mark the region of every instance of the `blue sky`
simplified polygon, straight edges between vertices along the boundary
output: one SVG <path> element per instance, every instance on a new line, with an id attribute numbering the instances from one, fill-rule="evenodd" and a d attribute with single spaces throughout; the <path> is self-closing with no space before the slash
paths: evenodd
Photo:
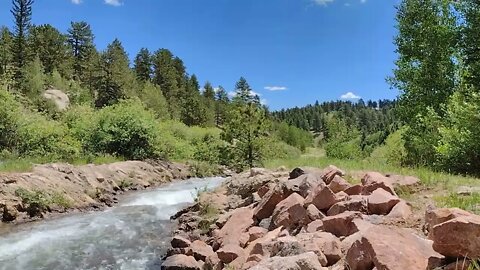
<path id="1" fill-rule="evenodd" d="M 48 23 L 65 32 L 71 21 L 85 20 L 92 25 L 98 49 L 103 49 L 115 38 L 119 38 L 132 59 L 142 46 L 153 50 L 167 48 L 184 60 L 190 74 L 196 74 L 202 83 L 208 80 L 215 85 L 221 85 L 231 92 L 240 76 L 246 77 L 252 87 L 272 109 L 300 106 L 318 101 L 335 100 L 350 92 L 350 97 L 358 96 L 365 99 L 396 98 L 397 90 L 391 90 L 385 80 L 394 67 L 395 48 L 392 42 L 396 32 L 394 19 L 397 0 L 36 0 L 33 10 L 33 23 L 38 24 Z M 0 25 L 12 26 L 13 21 L 9 11 L 11 0 L 0 0 Z"/>

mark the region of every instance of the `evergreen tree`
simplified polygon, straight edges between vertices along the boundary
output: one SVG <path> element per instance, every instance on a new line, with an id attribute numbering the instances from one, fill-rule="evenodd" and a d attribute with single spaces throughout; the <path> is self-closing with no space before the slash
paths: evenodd
<path id="1" fill-rule="evenodd" d="M 135 58 L 134 65 L 134 69 L 138 80 L 143 82 L 150 81 L 152 76 L 152 58 L 150 53 L 148 49 L 146 48 L 142 48 L 139 52 Z"/>
<path id="2" fill-rule="evenodd" d="M 71 48 L 71 52 L 73 56 L 74 60 L 73 65 L 74 74 L 74 78 L 83 82 L 86 84 L 89 84 L 90 73 L 94 67 L 95 63 L 95 55 L 96 51 L 93 43 L 94 37 L 90 25 L 87 23 L 82 21 L 80 22 L 71 22 L 71 27 L 68 29 L 67 40 Z"/>
<path id="3" fill-rule="evenodd" d="M 181 94 L 179 85 L 178 62 L 176 66 L 172 54 L 169 50 L 164 49 L 160 49 L 154 53 L 152 63 L 153 61 L 153 82 L 159 86 L 168 102 L 170 115 L 174 119 L 179 119 L 181 115 L 181 104 L 184 103 L 180 99 Z"/>
<path id="4" fill-rule="evenodd" d="M 103 78 L 100 79 L 100 87 L 97 89 L 98 93 L 96 104 L 97 107 L 101 107 L 114 104 L 126 96 L 126 90 L 133 78 L 129 76 L 131 71 L 129 67 L 129 62 L 128 57 L 121 43 L 117 38 L 112 43 L 108 45 L 107 49 L 102 56 L 102 60 Z"/>
<path id="5" fill-rule="evenodd" d="M 59 70 L 61 74 L 66 75 L 69 73 L 68 66 L 64 65 L 69 62 L 68 51 L 66 44 L 66 37 L 55 28 L 48 24 L 45 25 L 35 26 L 30 30 L 29 45 L 29 50 L 32 57 L 39 57 L 46 73 L 51 74 L 55 68 Z"/>
<path id="6" fill-rule="evenodd" d="M 253 167 L 262 162 L 262 152 L 267 130 L 266 121 L 266 115 L 260 103 L 259 97 L 251 93 L 251 89 L 245 78 L 242 77 L 236 85 L 236 94 L 233 100 L 232 107 L 222 133 L 222 137 L 230 144 L 230 155 L 238 169 L 242 169 L 245 167 Z"/>
<path id="7" fill-rule="evenodd" d="M 27 41 L 28 33 L 31 22 L 33 0 L 12 0 L 12 6 L 11 13 L 13 14 L 15 23 L 14 32 L 14 38 L 12 46 L 13 61 L 13 65 L 15 69 L 15 73 L 14 77 L 16 81 L 17 85 L 20 85 L 24 77 L 23 69 L 27 63 L 28 58 L 27 53 Z"/>
<path id="8" fill-rule="evenodd" d="M 211 84 L 207 81 L 204 86 L 203 96 L 202 97 L 204 105 L 203 107 L 204 111 L 203 113 L 204 115 L 204 121 L 203 125 L 211 127 L 215 126 L 216 122 L 215 113 L 215 91 Z"/>
<path id="9" fill-rule="evenodd" d="M 44 73 L 44 69 L 38 56 L 33 59 L 35 60 L 29 62 L 25 68 L 25 76 L 24 80 L 22 84 L 22 89 L 24 89 L 24 93 L 32 100 L 37 100 L 45 90 L 46 75 L 45 77 Z"/>
<path id="10" fill-rule="evenodd" d="M 219 86 L 215 97 L 216 101 L 215 110 L 215 118 L 216 126 L 219 127 L 223 126 L 224 123 L 227 116 L 228 107 L 229 101 L 228 94 L 222 86 Z"/>
<path id="11" fill-rule="evenodd" d="M 187 87 L 185 98 L 182 100 L 184 101 L 182 113 L 182 122 L 189 126 L 196 125 L 202 125 L 205 123 L 204 106 L 201 100 L 201 96 L 199 90 L 199 84 L 197 79 L 195 75 L 192 75 L 189 80 Z"/>
<path id="12" fill-rule="evenodd" d="M 465 82 L 474 87 L 477 93 L 480 92 L 480 45 L 478 41 L 480 40 L 480 2 L 476 0 L 474 1 L 466 1 L 462 3 L 462 9 L 461 9 L 465 22 L 463 27 L 461 30 L 462 37 L 461 48 L 461 52 L 463 63 L 463 68 L 464 70 L 463 75 Z"/>
<path id="13" fill-rule="evenodd" d="M 167 102 L 160 89 L 152 83 L 147 81 L 144 85 L 141 95 L 141 99 L 145 106 L 150 109 L 154 111 L 157 118 L 159 119 L 166 120 L 170 118 L 168 110 L 168 106 Z"/>
<path id="14" fill-rule="evenodd" d="M 10 52 L 10 49 L 12 45 L 12 35 L 8 29 L 7 27 L 0 27 L 0 77 L 2 77 L 6 73 L 8 68 L 11 64 L 12 60 L 12 56 Z"/>

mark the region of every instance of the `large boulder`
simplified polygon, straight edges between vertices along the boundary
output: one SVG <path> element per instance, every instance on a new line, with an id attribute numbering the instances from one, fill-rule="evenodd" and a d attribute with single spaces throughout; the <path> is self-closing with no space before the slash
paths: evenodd
<path id="1" fill-rule="evenodd" d="M 312 251 L 318 253 L 319 250 L 327 259 L 327 264 L 321 264 L 324 266 L 329 266 L 333 265 L 339 261 L 342 256 L 341 243 L 339 239 L 332 234 L 325 232 L 314 232 L 312 233 L 301 233 L 296 236 L 307 251 Z"/>
<path id="2" fill-rule="evenodd" d="M 327 215 L 330 216 L 337 215 L 344 212 L 349 211 L 355 211 L 365 213 L 367 212 L 367 209 L 368 201 L 366 196 L 356 195 L 352 195 L 354 196 L 349 196 L 347 200 L 342 201 L 335 204 L 327 211 Z"/>
<path id="3" fill-rule="evenodd" d="M 413 188 L 419 185 L 421 181 L 420 180 L 419 178 L 412 176 L 405 176 L 401 175 L 389 174 L 390 175 L 386 175 L 390 180 L 394 187 L 394 188 L 403 189 L 407 188 L 408 189 Z"/>
<path id="4" fill-rule="evenodd" d="M 322 176 L 323 172 L 321 169 L 312 167 L 298 167 L 294 169 L 289 173 L 289 179 L 295 179 L 305 174 L 309 174 L 316 175 L 320 177 Z"/>
<path id="5" fill-rule="evenodd" d="M 219 230 L 215 231 L 214 236 L 214 240 L 217 248 L 218 247 L 228 244 L 240 245 L 241 235 L 245 232 L 254 224 L 253 215 L 253 209 L 247 207 L 234 209 L 230 217 L 223 227 Z"/>
<path id="6" fill-rule="evenodd" d="M 176 236 L 175 235 L 171 241 L 171 244 L 172 248 L 186 248 L 190 247 L 191 243 L 191 241 L 181 236 L 177 235 Z"/>
<path id="7" fill-rule="evenodd" d="M 364 270 L 379 269 L 394 270 L 417 269 L 433 269 L 442 265 L 443 256 L 433 250 L 431 241 L 423 239 L 409 231 L 404 229 L 395 229 L 382 226 L 374 226 L 369 229 L 362 232 L 361 238 L 353 243 L 347 253 L 346 259 L 349 269 L 354 270 Z"/>
<path id="8" fill-rule="evenodd" d="M 254 211 L 254 216 L 257 220 L 261 220 L 270 217 L 273 213 L 276 205 L 293 193 L 293 192 L 284 189 L 282 185 L 277 185 L 269 190 L 262 198 L 260 202 L 257 206 Z"/>
<path id="9" fill-rule="evenodd" d="M 331 233 L 337 236 L 348 236 L 359 231 L 358 225 L 353 221 L 357 219 L 362 219 L 362 214 L 359 212 L 348 211 L 334 216 L 329 216 L 323 219 L 323 231 Z"/>
<path id="10" fill-rule="evenodd" d="M 363 185 L 358 184 L 350 187 L 343 191 L 347 194 L 351 196 L 354 195 L 361 195 L 363 191 Z"/>
<path id="11" fill-rule="evenodd" d="M 386 215 L 390 212 L 395 205 L 401 201 L 397 196 L 395 196 L 383 189 L 380 188 L 372 192 L 372 194 L 368 196 L 368 208 L 369 214 Z"/>
<path id="12" fill-rule="evenodd" d="M 217 251 L 218 258 L 225 264 L 229 264 L 230 263 L 239 257 L 241 257 L 245 255 L 245 253 L 243 249 L 239 246 L 234 244 L 227 244 Z"/>
<path id="13" fill-rule="evenodd" d="M 308 204 L 306 211 L 307 209 L 307 214 L 310 219 L 311 220 L 313 221 L 318 219 L 322 219 L 326 216 L 312 204 L 310 204 L 309 206 Z"/>
<path id="14" fill-rule="evenodd" d="M 395 219 L 406 219 L 412 215 L 412 211 L 411 207 L 406 201 L 402 200 L 400 202 L 395 205 L 387 216 L 387 217 Z"/>
<path id="15" fill-rule="evenodd" d="M 338 175 L 336 175 L 329 184 L 328 187 L 335 193 L 337 193 L 341 191 L 345 191 L 346 190 L 352 186 L 350 183 L 340 176 Z"/>
<path id="16" fill-rule="evenodd" d="M 309 193 L 311 193 L 313 189 L 320 185 L 325 185 L 325 184 L 318 174 L 307 173 L 300 176 L 294 179 L 292 179 L 284 183 L 286 189 L 291 191 L 292 192 L 296 192 L 303 196 L 303 197 L 307 197 Z"/>
<path id="17" fill-rule="evenodd" d="M 315 220 L 311 222 L 305 227 L 305 231 L 309 233 L 311 233 L 319 231 L 323 229 L 323 221 L 321 220 Z"/>
<path id="18" fill-rule="evenodd" d="M 439 224 L 434 226 L 430 236 L 433 241 L 433 248 L 439 253 L 448 257 L 467 257 L 473 259 L 480 259 L 480 216 L 472 214 L 471 215 L 458 217 Z"/>
<path id="19" fill-rule="evenodd" d="M 335 177 L 336 176 L 344 176 L 345 174 L 346 173 L 335 166 L 331 165 L 329 166 L 323 170 L 322 175 L 322 180 L 328 185 Z"/>
<path id="20" fill-rule="evenodd" d="M 275 257 L 264 260 L 259 263 L 255 266 L 249 269 L 256 270 L 317 270 L 327 270 L 327 268 L 321 266 L 319 262 L 315 253 L 311 252 L 307 252 L 299 255 L 284 257 Z"/>
<path id="21" fill-rule="evenodd" d="M 272 224 L 274 228 L 281 226 L 283 226 L 287 229 L 295 228 L 297 226 L 305 224 L 308 219 L 308 215 L 307 212 L 303 206 L 304 199 L 300 194 L 294 193 L 279 203 L 277 205 L 274 210 L 272 218 Z"/>
<path id="22" fill-rule="evenodd" d="M 169 257 L 162 263 L 161 269 L 164 270 L 199 270 L 201 269 L 201 265 L 196 261 L 194 257 L 181 254 L 177 254 Z"/>
<path id="23" fill-rule="evenodd" d="M 54 103 L 58 110 L 63 111 L 67 109 L 69 107 L 70 103 L 69 97 L 62 91 L 57 89 L 48 89 L 43 93 L 43 97 L 48 100 L 52 101 Z"/>
<path id="24" fill-rule="evenodd" d="M 426 229 L 427 229 L 429 233 L 432 231 L 433 227 L 439 224 L 458 217 L 466 216 L 470 216 L 472 214 L 464 210 L 457 208 L 438 208 L 436 209 L 427 209 L 425 216 Z"/>
<path id="25" fill-rule="evenodd" d="M 315 188 L 306 198 L 304 203 L 308 206 L 308 205 L 313 204 L 317 209 L 322 210 L 327 210 L 333 205 L 337 202 L 337 198 L 332 190 L 326 186 L 322 185 L 320 185 Z"/>
<path id="26" fill-rule="evenodd" d="M 201 260 L 205 262 L 208 257 L 215 257 L 216 255 L 212 247 L 203 242 L 199 240 L 195 240 L 190 246 L 190 248 L 195 259 L 197 260 Z"/>
<path id="27" fill-rule="evenodd" d="M 248 230 L 249 242 L 252 242 L 256 240 L 265 236 L 268 232 L 268 230 L 264 228 L 255 226 L 253 227 L 252 227 Z"/>
<path id="28" fill-rule="evenodd" d="M 361 181 L 363 186 L 364 186 L 362 191 L 364 195 L 368 195 L 379 188 L 381 188 L 396 196 L 396 194 L 392 183 L 390 179 L 381 174 L 377 172 L 368 172 L 362 177 Z"/>

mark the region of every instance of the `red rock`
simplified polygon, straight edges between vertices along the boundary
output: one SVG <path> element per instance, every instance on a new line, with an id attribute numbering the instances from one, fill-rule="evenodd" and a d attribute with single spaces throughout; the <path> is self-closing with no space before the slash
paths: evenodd
<path id="1" fill-rule="evenodd" d="M 276 206 L 272 216 L 272 224 L 276 227 L 283 226 L 288 229 L 304 224 L 308 218 L 307 212 L 303 206 L 304 199 L 300 194 L 294 193 L 279 203 Z"/>
<path id="2" fill-rule="evenodd" d="M 392 209 L 396 204 L 400 202 L 400 199 L 396 196 L 394 196 L 385 190 L 381 188 L 378 189 L 372 192 L 372 194 L 368 196 L 368 210 L 370 214 L 385 215 L 387 215 Z"/>
<path id="3" fill-rule="evenodd" d="M 309 233 L 313 233 L 319 231 L 323 229 L 323 221 L 321 220 L 315 220 L 311 222 L 306 226 L 306 232 Z"/>
<path id="4" fill-rule="evenodd" d="M 235 260 L 235 259 L 239 257 L 244 256 L 244 251 L 240 246 L 233 244 L 227 244 L 217 251 L 218 258 L 219 258 L 222 263 L 228 264 Z"/>
<path id="5" fill-rule="evenodd" d="M 309 193 L 310 193 L 318 186 L 325 186 L 325 184 L 321 178 L 318 175 L 314 174 L 308 173 L 303 175 L 302 175 L 297 178 L 290 180 L 284 183 L 285 187 L 285 189 L 289 190 L 291 192 L 295 192 L 299 194 L 303 197 L 307 197 Z"/>
<path id="6" fill-rule="evenodd" d="M 406 219 L 413 214 L 412 213 L 411 207 L 406 201 L 402 200 L 400 202 L 395 205 L 387 216 L 387 217 L 391 218 L 395 218 Z"/>
<path id="7" fill-rule="evenodd" d="M 249 229 L 254 223 L 253 218 L 253 209 L 247 207 L 234 209 L 231 216 L 225 224 L 221 229 L 215 232 L 214 238 L 217 246 L 222 246 L 228 244 L 240 245 L 241 235 Z"/>
<path id="8" fill-rule="evenodd" d="M 255 227 L 251 227 L 248 231 L 249 238 L 249 242 L 251 242 L 263 237 L 268 233 L 268 230 L 260 227 L 254 226 Z"/>
<path id="9" fill-rule="evenodd" d="M 223 268 L 223 264 L 218 257 L 216 253 L 215 254 L 214 256 L 210 256 L 206 258 L 205 264 L 203 269 L 218 270 L 222 270 Z"/>
<path id="10" fill-rule="evenodd" d="M 323 219 L 325 216 L 322 212 L 317 209 L 313 204 L 309 204 L 307 208 L 307 214 L 311 221 L 312 220 Z"/>
<path id="11" fill-rule="evenodd" d="M 327 232 L 331 233 L 337 236 L 348 236 L 354 233 L 359 231 L 358 226 L 353 222 L 355 218 L 356 219 L 361 219 L 362 217 L 361 213 L 357 212 L 348 211 L 334 216 L 329 216 L 323 219 L 323 230 Z"/>
<path id="12" fill-rule="evenodd" d="M 354 185 L 350 187 L 343 191 L 347 194 L 350 195 L 361 195 L 361 194 L 363 190 L 363 185 L 361 185 L 357 184 L 359 185 Z"/>
<path id="13" fill-rule="evenodd" d="M 194 257 L 197 261 L 199 260 L 206 261 L 206 258 L 211 256 L 215 256 L 216 255 L 212 247 L 203 242 L 199 240 L 195 240 L 191 245 L 190 248 L 192 251 Z"/>
<path id="14" fill-rule="evenodd" d="M 344 172 L 335 166 L 331 165 L 329 166 L 323 170 L 322 180 L 328 185 L 333 180 L 335 176 L 344 176 L 345 174 Z"/>
<path id="15" fill-rule="evenodd" d="M 356 211 L 364 213 L 366 213 L 367 207 L 367 198 L 364 196 L 357 195 L 353 195 L 348 198 L 348 200 L 342 201 L 335 204 L 327 211 L 327 216 L 337 215 L 344 212 L 349 211 Z"/>
<path id="16" fill-rule="evenodd" d="M 262 198 L 263 198 L 266 193 L 268 193 L 268 192 L 270 189 L 269 185 L 265 185 L 261 187 L 260 187 L 257 192 L 261 199 Z"/>
<path id="17" fill-rule="evenodd" d="M 387 176 L 390 180 L 395 188 L 412 188 L 419 185 L 421 181 L 420 180 L 419 178 L 412 176 L 392 175 L 387 175 Z"/>
<path id="18" fill-rule="evenodd" d="M 184 255 L 182 254 L 178 254 L 180 255 L 174 255 L 167 258 L 162 264 L 161 269 L 164 270 L 200 270 L 201 266 L 193 257 Z"/>
<path id="19" fill-rule="evenodd" d="M 191 245 L 191 241 L 183 237 L 177 235 L 176 237 L 175 235 L 171 241 L 171 246 L 174 248 L 187 248 Z"/>
<path id="20" fill-rule="evenodd" d="M 434 250 L 448 257 L 467 257 L 473 259 L 480 259 L 480 216 L 472 214 L 468 216 L 463 216 L 452 219 L 434 226 L 430 237 L 433 241 L 433 246 Z"/>
<path id="21" fill-rule="evenodd" d="M 305 174 L 311 174 L 320 176 L 323 174 L 323 170 L 319 169 L 320 168 L 308 167 L 298 167 L 294 169 L 289 173 L 289 179 L 295 179 Z"/>
<path id="22" fill-rule="evenodd" d="M 312 233 L 301 233 L 296 236 L 299 241 L 303 244 L 307 251 L 320 251 L 324 255 L 328 262 L 321 265 L 323 266 L 329 266 L 333 265 L 339 261 L 342 256 L 341 243 L 339 239 L 332 234 L 325 232 L 316 232 Z"/>
<path id="23" fill-rule="evenodd" d="M 283 257 L 275 257 L 264 260 L 255 266 L 250 269 L 255 270 L 275 270 L 302 269 L 308 270 L 306 269 L 313 270 L 329 270 L 326 268 L 322 267 L 317 258 L 316 254 L 312 252 L 308 252 L 299 255 Z"/>
<path id="24" fill-rule="evenodd" d="M 335 194 L 336 202 L 339 202 L 344 201 L 349 199 L 349 195 L 342 191 L 339 192 Z"/>
<path id="25" fill-rule="evenodd" d="M 368 195 L 379 188 L 381 188 L 387 191 L 391 194 L 396 196 L 393 185 L 390 179 L 377 172 L 370 172 L 365 174 L 365 175 L 361 180 L 364 187 L 363 188 L 362 192 L 364 195 Z"/>
<path id="26" fill-rule="evenodd" d="M 304 202 L 307 206 L 311 204 L 312 204 L 318 208 L 316 209 L 323 210 L 328 210 L 331 206 L 337 202 L 337 199 L 334 193 L 328 187 L 324 186 L 319 186 L 312 191 L 307 197 Z"/>
<path id="27" fill-rule="evenodd" d="M 436 208 L 438 209 L 428 210 L 426 211 L 425 218 L 427 229 L 430 233 L 432 231 L 433 227 L 439 224 L 455 218 L 465 216 L 469 216 L 472 214 L 464 210 L 457 208 Z"/>
<path id="28" fill-rule="evenodd" d="M 412 269 L 432 269 L 441 265 L 444 257 L 433 250 L 431 241 L 423 239 L 404 229 L 393 229 L 383 226 L 374 226 L 369 229 L 362 232 L 362 237 L 353 244 L 347 253 L 346 259 L 349 269 L 354 270 L 369 270 L 375 267 L 378 269 L 399 270 Z"/>
<path id="29" fill-rule="evenodd" d="M 333 179 L 328 186 L 334 193 L 337 193 L 341 191 L 344 191 L 352 186 L 350 183 L 340 176 L 336 175 Z"/>
<path id="30" fill-rule="evenodd" d="M 254 216 L 257 220 L 261 220 L 269 217 L 272 215 L 276 205 L 289 196 L 293 192 L 286 191 L 280 186 L 276 186 L 269 190 L 264 196 L 260 202 L 257 206 L 254 211 Z"/>

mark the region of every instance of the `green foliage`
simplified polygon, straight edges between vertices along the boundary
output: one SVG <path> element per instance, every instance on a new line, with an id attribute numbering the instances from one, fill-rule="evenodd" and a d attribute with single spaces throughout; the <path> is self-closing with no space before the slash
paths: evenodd
<path id="1" fill-rule="evenodd" d="M 301 153 L 301 151 L 297 148 L 286 143 L 282 141 L 273 140 L 269 140 L 264 142 L 264 146 L 262 150 L 262 155 L 265 160 L 280 159 L 284 159 L 291 158 L 300 157 Z"/>
<path id="2" fill-rule="evenodd" d="M 170 118 L 167 101 L 163 95 L 161 89 L 149 82 L 145 82 L 140 97 L 145 106 L 150 109 L 154 111 L 157 118 L 162 120 L 166 120 Z"/>
<path id="3" fill-rule="evenodd" d="M 309 132 L 287 124 L 283 122 L 278 122 L 274 121 L 272 125 L 272 130 L 275 135 L 281 140 L 286 143 L 301 150 L 301 151 L 305 151 L 307 147 L 312 146 L 313 140 L 313 135 Z"/>
<path id="4" fill-rule="evenodd" d="M 202 161 L 190 161 L 186 164 L 188 164 L 190 169 L 192 173 L 195 177 L 201 177 L 199 178 L 215 176 L 219 175 L 220 171 L 219 165 L 215 163 L 211 163 Z"/>
<path id="5" fill-rule="evenodd" d="M 405 131 L 403 128 L 393 133 L 388 136 L 384 144 L 374 149 L 370 156 L 370 160 L 374 160 L 375 162 L 379 162 L 399 167 L 406 163 L 405 162 L 407 155 L 403 139 L 403 135 Z"/>
<path id="6" fill-rule="evenodd" d="M 40 215 L 44 212 L 48 211 L 50 203 L 50 196 L 46 192 L 39 190 L 30 191 L 20 188 L 15 191 L 15 195 L 21 198 L 23 204 L 25 204 L 27 209 L 27 213 L 32 217 Z"/>
<path id="7" fill-rule="evenodd" d="M 479 214 L 480 214 L 480 210 L 479 206 L 480 202 L 480 193 L 473 193 L 467 196 L 461 195 L 455 192 L 453 192 L 445 196 L 438 196 L 434 199 L 439 205 L 439 207 L 455 207 Z"/>
<path id="8" fill-rule="evenodd" d="M 35 57 L 34 61 L 27 64 L 25 68 L 25 76 L 24 80 L 22 84 L 23 92 L 25 94 L 32 99 L 39 99 L 39 98 L 45 89 L 46 77 L 44 73 L 43 67 L 39 58 Z"/>
<path id="9" fill-rule="evenodd" d="M 21 115 L 21 106 L 19 102 L 17 102 L 11 94 L 5 90 L 0 88 L 0 148 L 11 148 L 16 141 L 16 133 Z"/>
<path id="10" fill-rule="evenodd" d="M 327 156 L 329 157 L 341 159 L 360 159 L 363 157 L 363 153 L 360 147 L 361 138 L 359 137 L 347 141 L 334 139 L 328 141 L 325 145 L 325 151 Z"/>
<path id="11" fill-rule="evenodd" d="M 88 148 L 91 152 L 98 153 L 111 154 L 117 156 L 122 156 L 128 159 L 141 159 L 157 157 L 158 153 L 156 147 L 159 137 L 156 125 L 156 120 L 154 114 L 150 111 L 146 110 L 139 100 L 127 100 L 122 101 L 115 105 L 104 108 L 97 113 L 97 118 L 91 134 L 89 137 Z"/>

